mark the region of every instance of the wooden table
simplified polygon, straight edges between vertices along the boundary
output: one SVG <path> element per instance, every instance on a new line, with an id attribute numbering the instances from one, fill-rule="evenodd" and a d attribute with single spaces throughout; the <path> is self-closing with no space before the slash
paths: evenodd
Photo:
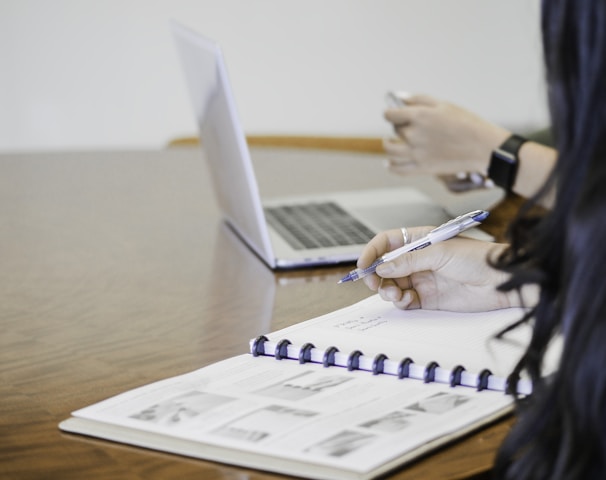
<path id="1" fill-rule="evenodd" d="M 0 155 L 0 290 L 3 296 L 0 305 L 0 477 L 81 479 L 230 478 L 269 479 L 276 475 L 191 459 L 61 433 L 57 426 L 71 411 L 142 384 L 179 374 L 245 351 L 249 338 L 345 306 L 370 294 L 361 283 L 338 288 L 335 281 L 350 268 L 345 266 L 274 274 L 245 248 L 223 224 L 214 201 L 205 165 L 197 148 L 173 148 L 161 151 L 12 154 Z M 252 151 L 262 193 L 279 194 L 400 184 L 403 180 L 383 170 L 378 155 L 258 148 Z M 494 452 L 512 420 L 505 420 L 416 462 L 395 474 L 392 478 L 464 478 L 489 470 Z M 502 234 L 502 219 L 512 212 L 496 209 L 486 227 L 494 233 Z"/>

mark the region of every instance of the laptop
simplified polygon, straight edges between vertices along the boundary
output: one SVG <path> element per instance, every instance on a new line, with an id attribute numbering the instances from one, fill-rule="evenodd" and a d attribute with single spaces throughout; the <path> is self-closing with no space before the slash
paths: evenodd
<path id="1" fill-rule="evenodd" d="M 413 187 L 389 188 L 312 195 L 295 198 L 283 198 L 262 202 L 245 136 L 239 120 L 222 53 L 217 43 L 173 21 L 171 27 L 195 114 L 202 146 L 210 171 L 219 207 L 227 223 L 250 248 L 272 269 L 287 269 L 355 262 L 365 244 L 379 231 L 405 226 L 424 225 L 439 225 L 449 218 L 443 207 L 423 193 Z"/>

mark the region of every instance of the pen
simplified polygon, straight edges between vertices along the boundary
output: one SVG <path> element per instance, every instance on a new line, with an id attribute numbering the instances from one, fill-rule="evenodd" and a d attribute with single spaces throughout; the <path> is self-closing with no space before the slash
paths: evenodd
<path id="1" fill-rule="evenodd" d="M 407 100 L 410 96 L 410 94 L 406 92 L 402 92 L 388 91 L 385 97 L 385 101 L 390 108 L 399 108 L 403 107 L 407 105 Z"/>
<path id="2" fill-rule="evenodd" d="M 489 213 L 483 210 L 476 210 L 454 218 L 432 230 L 424 237 L 385 254 L 376 260 L 368 267 L 364 269 L 357 268 L 351 271 L 338 282 L 339 284 L 351 281 L 356 281 L 375 272 L 377 267 L 382 264 L 393 260 L 404 253 L 425 248 L 435 243 L 447 240 L 472 227 L 476 226 L 486 219 Z"/>

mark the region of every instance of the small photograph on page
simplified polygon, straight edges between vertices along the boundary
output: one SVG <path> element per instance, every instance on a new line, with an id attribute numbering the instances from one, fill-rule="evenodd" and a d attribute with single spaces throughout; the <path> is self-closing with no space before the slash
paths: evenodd
<path id="1" fill-rule="evenodd" d="M 191 391 L 152 405 L 134 414 L 130 415 L 130 418 L 170 426 L 175 426 L 185 424 L 190 420 L 203 413 L 205 413 L 234 399 L 230 397 L 219 395 L 195 391 Z"/>
<path id="2" fill-rule="evenodd" d="M 337 457 L 342 457 L 368 445 L 376 439 L 376 435 L 367 434 L 346 430 L 324 440 L 304 450 L 309 453 L 319 454 L 324 456 Z"/>
<path id="3" fill-rule="evenodd" d="M 320 373 L 313 371 L 308 371 L 290 378 L 256 391 L 255 393 L 261 395 L 284 400 L 298 401 L 306 399 L 314 395 L 320 394 L 340 386 L 352 379 L 350 378 L 338 375 Z"/>
<path id="4" fill-rule="evenodd" d="M 277 405 L 272 405 L 254 411 L 222 426 L 213 431 L 212 433 L 220 436 L 252 443 L 256 443 L 269 438 L 274 435 L 279 435 L 290 432 L 302 423 L 317 415 L 317 412 L 306 410 L 298 409 Z"/>
<path id="5" fill-rule="evenodd" d="M 414 411 L 435 414 L 440 414 L 448 412 L 459 406 L 464 404 L 469 401 L 468 397 L 451 393 L 440 392 L 423 399 L 405 408 Z"/>
<path id="6" fill-rule="evenodd" d="M 371 430 L 373 430 L 385 433 L 393 433 L 401 431 L 408 427 L 411 424 L 410 417 L 414 417 L 414 414 L 407 413 L 399 411 L 394 411 L 385 415 L 359 425 L 359 427 Z"/>

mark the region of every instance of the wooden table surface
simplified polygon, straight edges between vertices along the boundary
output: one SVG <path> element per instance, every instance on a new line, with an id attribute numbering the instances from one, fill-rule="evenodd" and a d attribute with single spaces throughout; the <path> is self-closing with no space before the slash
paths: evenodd
<path id="1" fill-rule="evenodd" d="M 335 281 L 351 267 L 345 266 L 281 273 L 270 272 L 224 225 L 217 209 L 205 165 L 198 148 L 174 148 L 158 151 L 0 154 L 0 291 L 3 297 L 0 306 L 0 478 L 28 479 L 32 478 L 91 479 L 228 478 L 267 479 L 279 476 L 61 433 L 56 426 L 74 410 L 146 383 L 193 370 L 223 358 L 245 352 L 249 338 L 346 306 L 371 294 L 362 283 L 338 287 Z M 401 184 L 404 180 L 383 170 L 380 155 L 259 148 L 252 151 L 261 191 L 268 195 Z M 507 419 L 419 460 L 394 474 L 392 478 L 468 478 L 489 470 L 494 452 L 512 421 Z M 485 228 L 499 237 L 516 204 L 509 201 L 495 209 Z"/>

